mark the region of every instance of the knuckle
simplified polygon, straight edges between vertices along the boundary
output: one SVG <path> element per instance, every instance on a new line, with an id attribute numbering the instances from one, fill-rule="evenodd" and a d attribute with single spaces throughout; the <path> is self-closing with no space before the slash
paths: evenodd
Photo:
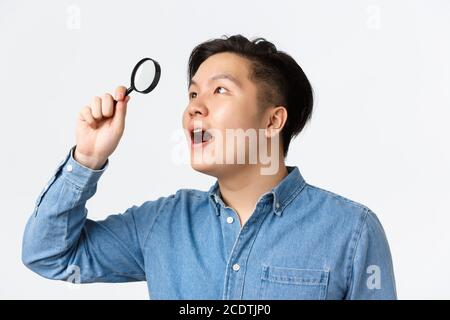
<path id="1" fill-rule="evenodd" d="M 101 98 L 97 96 L 96 95 L 93 99 L 93 106 L 95 106 L 101 104 Z"/>

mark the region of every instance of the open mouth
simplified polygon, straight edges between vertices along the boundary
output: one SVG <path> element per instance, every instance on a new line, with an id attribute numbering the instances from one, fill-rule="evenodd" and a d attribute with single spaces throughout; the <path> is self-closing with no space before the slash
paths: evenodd
<path id="1" fill-rule="evenodd" d="M 205 145 L 210 142 L 213 138 L 211 134 L 208 130 L 204 130 L 200 128 L 196 128 L 191 131 L 191 141 L 193 146 L 201 146 Z"/>

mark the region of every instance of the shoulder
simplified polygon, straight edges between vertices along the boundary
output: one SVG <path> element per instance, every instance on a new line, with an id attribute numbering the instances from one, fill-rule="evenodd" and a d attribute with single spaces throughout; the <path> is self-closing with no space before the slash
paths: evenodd
<path id="1" fill-rule="evenodd" d="M 208 192 L 200 190 L 194 189 L 183 188 L 178 190 L 173 194 L 169 195 L 165 200 L 169 205 L 187 205 L 191 206 L 194 205 L 202 204 L 206 201 L 210 201 L 209 200 Z"/>
<path id="2" fill-rule="evenodd" d="M 153 214 L 157 214 L 163 211 L 166 212 L 174 212 L 174 210 L 182 206 L 185 212 L 186 209 L 191 209 L 197 207 L 195 206 L 204 205 L 208 200 L 209 202 L 208 192 L 200 190 L 192 189 L 180 189 L 175 192 L 166 196 L 162 196 L 156 199 L 152 200 L 148 200 L 144 202 L 140 205 L 136 206 L 140 212 L 144 212 Z"/>
<path id="3" fill-rule="evenodd" d="M 346 210 L 349 212 L 354 212 L 352 211 L 358 212 L 371 210 L 367 206 L 357 201 L 348 198 L 333 192 L 310 184 L 306 184 L 305 188 L 307 193 L 316 199 L 313 200 L 317 201 L 324 202 L 324 204 L 333 206 L 340 209 Z"/>
<path id="4" fill-rule="evenodd" d="M 321 215 L 325 217 L 336 226 L 340 226 L 344 229 L 349 227 L 355 240 L 364 237 L 384 239 L 385 235 L 384 229 L 376 213 L 367 206 L 359 202 L 319 187 L 307 184 L 306 183 L 305 194 L 309 200 L 317 209 L 316 214 Z"/>
<path id="5" fill-rule="evenodd" d="M 383 230 L 377 216 L 369 207 L 359 202 L 322 188 L 308 184 L 307 183 L 297 202 L 298 206 L 305 206 L 308 213 L 316 219 L 320 220 L 326 224 L 332 225 L 338 229 L 351 231 L 356 238 L 365 228 Z"/>
<path id="6" fill-rule="evenodd" d="M 190 216 L 194 213 L 201 213 L 208 204 L 209 199 L 208 192 L 194 189 L 180 189 L 175 192 L 152 200 L 148 200 L 138 205 L 133 205 L 131 212 L 137 227 L 142 233 L 148 235 L 150 231 L 157 222 L 170 222 L 173 226 L 187 220 L 182 217 Z"/>

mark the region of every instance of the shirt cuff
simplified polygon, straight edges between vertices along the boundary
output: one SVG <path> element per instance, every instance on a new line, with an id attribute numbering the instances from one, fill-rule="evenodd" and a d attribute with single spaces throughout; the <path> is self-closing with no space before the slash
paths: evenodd
<path id="1" fill-rule="evenodd" d="M 109 165 L 109 158 L 106 162 L 101 169 L 95 170 L 87 167 L 76 161 L 73 157 L 73 153 L 76 146 L 75 144 L 70 150 L 70 151 L 63 163 L 62 172 L 62 176 L 73 184 L 81 188 L 94 185 L 96 184 Z"/>

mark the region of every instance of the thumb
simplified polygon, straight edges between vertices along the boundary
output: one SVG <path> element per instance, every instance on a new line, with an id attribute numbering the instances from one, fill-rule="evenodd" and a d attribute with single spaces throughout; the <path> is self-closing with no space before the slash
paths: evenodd
<path id="1" fill-rule="evenodd" d="M 127 109 L 127 104 L 131 96 L 127 96 L 124 100 L 118 101 L 115 107 L 115 113 L 112 122 L 112 124 L 114 127 L 123 129 L 125 122 L 126 115 Z"/>

